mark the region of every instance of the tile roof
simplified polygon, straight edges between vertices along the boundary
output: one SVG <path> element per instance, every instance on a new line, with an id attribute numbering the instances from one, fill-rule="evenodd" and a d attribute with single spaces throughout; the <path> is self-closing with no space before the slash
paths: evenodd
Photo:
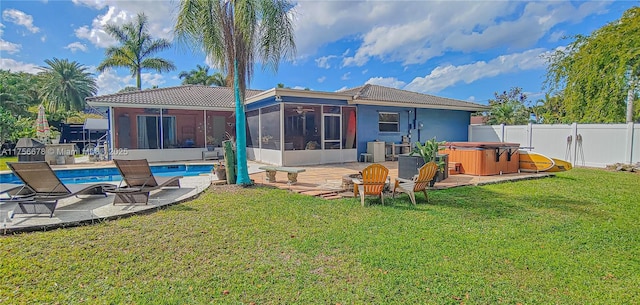
<path id="1" fill-rule="evenodd" d="M 225 87 L 211 87 L 200 85 L 185 85 L 181 86 L 118 93 L 85 98 L 89 105 L 106 106 L 160 106 L 206 108 L 227 108 L 231 110 L 235 109 L 233 88 Z M 246 99 L 263 91 L 250 89 L 246 91 Z"/>
<path id="2" fill-rule="evenodd" d="M 483 105 L 447 98 L 398 89 L 376 85 L 366 84 L 366 85 L 346 90 L 338 91 L 338 93 L 345 93 L 354 96 L 353 100 L 357 103 L 361 102 L 365 103 L 368 101 L 394 103 L 398 106 L 411 107 L 418 107 L 423 106 L 426 108 L 435 108 L 452 109 L 471 110 L 475 111 L 488 109 L 488 107 Z"/>

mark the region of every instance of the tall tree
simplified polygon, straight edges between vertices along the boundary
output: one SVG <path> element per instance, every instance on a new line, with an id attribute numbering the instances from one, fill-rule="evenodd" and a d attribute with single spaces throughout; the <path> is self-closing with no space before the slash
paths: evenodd
<path id="1" fill-rule="evenodd" d="M 539 99 L 534 106 L 531 107 L 531 111 L 535 117 L 537 123 L 549 124 L 566 123 L 572 123 L 567 117 L 563 105 L 562 101 L 562 96 L 560 95 L 551 96 L 548 92 L 543 99 Z"/>
<path id="2" fill-rule="evenodd" d="M 47 104 L 50 111 L 65 110 L 83 110 L 85 106 L 85 98 L 97 94 L 97 88 L 96 81 L 93 77 L 92 74 L 88 72 L 88 68 L 74 61 L 70 62 L 68 59 L 63 59 L 53 58 L 53 60 L 44 60 L 48 67 L 41 67 L 42 72 L 38 74 L 41 79 L 41 83 L 40 94 L 44 102 Z"/>
<path id="3" fill-rule="evenodd" d="M 488 118 L 487 123 L 493 125 L 501 124 L 514 125 L 527 124 L 530 120 L 530 109 L 526 106 L 527 96 L 523 93 L 521 88 L 515 87 L 498 95 L 497 91 L 494 93 L 495 99 L 489 99 L 489 105 L 491 108 L 488 114 Z"/>
<path id="4" fill-rule="evenodd" d="M 634 7 L 623 13 L 621 19 L 608 24 L 587 36 L 576 36 L 574 41 L 564 49 L 558 50 L 548 58 L 547 78 L 545 84 L 552 94 L 561 93 L 563 97 L 562 104 L 568 121 L 590 123 L 617 123 L 640 118 L 640 111 L 633 109 L 634 103 L 638 103 L 638 94 L 640 74 L 640 7 Z"/>
<path id="5" fill-rule="evenodd" d="M 116 39 L 120 45 L 107 48 L 105 52 L 106 59 L 97 67 L 98 71 L 102 72 L 111 67 L 121 67 L 128 68 L 132 76 L 136 76 L 136 87 L 141 90 L 141 73 L 142 69 L 148 69 L 157 71 L 159 73 L 175 70 L 176 68 L 172 62 L 162 58 L 150 56 L 156 53 L 169 48 L 171 45 L 169 41 L 165 39 L 153 39 L 148 32 L 147 25 L 148 21 L 146 16 L 142 13 L 137 15 L 135 22 L 128 23 L 120 26 L 110 24 L 105 27 L 105 31 Z"/>
<path id="6" fill-rule="evenodd" d="M 175 31 L 179 39 L 195 46 L 196 50 L 203 50 L 227 76 L 228 80 L 233 78 L 236 110 L 236 135 L 238 176 L 237 184 L 251 184 L 248 174 L 246 151 L 246 124 L 243 104 L 246 87 L 250 83 L 256 58 L 260 59 L 264 68 L 270 68 L 277 71 L 280 60 L 295 53 L 295 46 L 291 16 L 293 4 L 285 0 L 181 0 Z"/>
<path id="7" fill-rule="evenodd" d="M 40 99 L 38 95 L 38 78 L 31 74 L 20 72 L 13 72 L 6 70 L 0 70 L 0 105 L 13 116 L 29 116 L 28 107 L 35 105 L 40 104 Z"/>
<path id="8" fill-rule="evenodd" d="M 210 68 L 206 66 L 197 65 L 197 68 L 190 71 L 189 72 L 183 71 L 179 74 L 179 78 L 183 79 L 182 84 L 197 84 L 207 86 L 215 85 L 216 86 L 225 86 L 226 84 L 225 77 L 221 73 L 217 72 L 211 75 L 208 74 Z"/>

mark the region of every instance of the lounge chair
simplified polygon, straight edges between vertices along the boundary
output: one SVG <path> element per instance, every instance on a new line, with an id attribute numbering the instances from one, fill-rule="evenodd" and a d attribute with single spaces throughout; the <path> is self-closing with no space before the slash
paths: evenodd
<path id="1" fill-rule="evenodd" d="M 384 198 L 383 193 L 388 177 L 389 170 L 381 164 L 372 164 L 362 170 L 362 179 L 353 179 L 354 185 L 354 193 L 357 197 L 358 192 L 361 198 L 361 203 L 364 207 L 365 197 L 367 195 L 379 196 L 382 203 L 384 206 Z"/>
<path id="2" fill-rule="evenodd" d="M 416 205 L 415 193 L 422 191 L 424 194 L 428 203 L 428 197 L 426 189 L 430 182 L 436 174 L 438 167 L 436 163 L 432 161 L 425 164 L 419 169 L 419 173 L 410 180 L 401 178 L 396 178 L 393 192 L 393 196 L 395 199 L 395 194 L 402 192 L 407 193 L 410 199 L 414 206 Z"/>
<path id="3" fill-rule="evenodd" d="M 180 188 L 180 184 L 179 180 L 184 176 L 162 177 L 154 176 L 146 159 L 134 160 L 122 160 L 114 159 L 113 161 L 121 174 L 122 180 L 119 187 L 112 189 L 106 191 L 115 193 L 114 204 L 121 203 L 131 204 L 132 203 L 141 203 L 148 204 L 149 196 L 151 191 L 166 187 L 176 187 Z"/>
<path id="4" fill-rule="evenodd" d="M 111 185 L 106 183 L 84 184 L 64 184 L 57 176 L 46 161 L 37 161 L 35 162 L 22 162 L 6 163 L 12 172 L 26 185 L 12 197 L 23 193 L 23 197 L 29 197 L 19 201 L 18 204 L 19 208 L 17 213 L 22 213 L 37 214 L 47 212 L 52 216 L 59 200 L 79 195 L 99 195 L 108 196 L 103 189 Z"/>

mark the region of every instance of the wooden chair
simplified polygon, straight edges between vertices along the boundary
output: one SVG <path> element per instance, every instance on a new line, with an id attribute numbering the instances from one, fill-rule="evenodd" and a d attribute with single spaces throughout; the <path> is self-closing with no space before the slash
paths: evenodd
<path id="1" fill-rule="evenodd" d="M 428 197 L 426 189 L 432 179 L 433 179 L 437 172 L 438 167 L 436 163 L 432 161 L 425 164 L 419 169 L 419 173 L 412 178 L 414 179 L 410 180 L 401 178 L 396 178 L 394 187 L 393 192 L 394 199 L 396 192 L 400 193 L 401 192 L 407 193 L 413 205 L 416 205 L 415 193 L 422 191 L 424 194 L 428 203 Z"/>
<path id="2" fill-rule="evenodd" d="M 389 170 L 381 164 L 372 164 L 362 170 L 362 179 L 353 179 L 354 187 L 354 193 L 357 197 L 358 192 L 361 198 L 361 203 L 364 207 L 365 196 L 368 195 L 379 196 L 382 203 L 384 206 L 384 199 L 383 192 L 387 181 Z"/>

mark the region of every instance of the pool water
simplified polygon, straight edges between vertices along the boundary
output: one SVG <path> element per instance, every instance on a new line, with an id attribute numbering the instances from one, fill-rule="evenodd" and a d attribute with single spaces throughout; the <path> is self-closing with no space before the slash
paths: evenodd
<path id="1" fill-rule="evenodd" d="M 117 182 L 121 181 L 121 177 L 116 167 L 102 167 L 99 168 L 65 169 L 54 170 L 56 174 L 64 184 L 83 183 L 110 182 Z M 153 174 L 159 176 L 197 176 L 201 174 L 207 174 L 212 172 L 213 165 L 201 164 L 177 164 L 175 165 L 155 165 L 150 166 Z M 0 174 L 0 183 L 8 183 L 21 184 L 21 180 L 12 173 Z"/>

